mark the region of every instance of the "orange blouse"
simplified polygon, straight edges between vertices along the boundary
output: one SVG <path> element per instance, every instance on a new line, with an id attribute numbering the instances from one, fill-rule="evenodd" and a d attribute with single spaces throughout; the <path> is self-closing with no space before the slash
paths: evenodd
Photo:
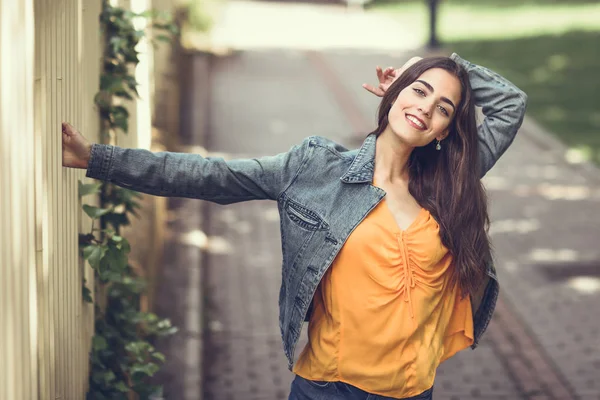
<path id="1" fill-rule="evenodd" d="M 461 298 L 457 285 L 452 287 L 449 281 L 452 264 L 451 254 L 443 245 L 439 236 L 439 225 L 426 209 L 422 209 L 415 221 L 405 231 L 399 228 L 384 199 L 363 221 L 350 236 L 319 285 L 314 297 L 313 312 L 309 324 L 309 340 L 294 368 L 295 373 L 307 379 L 325 381 L 342 381 L 374 394 L 398 398 L 416 396 L 433 386 L 437 365 L 473 343 L 473 325 L 470 297 Z"/>

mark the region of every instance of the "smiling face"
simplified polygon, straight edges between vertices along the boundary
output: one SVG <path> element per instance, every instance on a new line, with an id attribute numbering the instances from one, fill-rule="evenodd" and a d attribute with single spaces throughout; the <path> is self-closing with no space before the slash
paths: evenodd
<path id="1" fill-rule="evenodd" d="M 389 124 L 386 130 L 389 130 L 404 143 L 412 147 L 419 147 L 427 145 L 435 139 L 442 140 L 448 135 L 449 127 L 455 115 L 458 106 L 461 100 L 461 85 L 459 79 L 446 70 L 439 68 L 433 68 L 424 72 L 411 84 L 402 90 L 394 102 L 388 114 L 388 120 Z"/>

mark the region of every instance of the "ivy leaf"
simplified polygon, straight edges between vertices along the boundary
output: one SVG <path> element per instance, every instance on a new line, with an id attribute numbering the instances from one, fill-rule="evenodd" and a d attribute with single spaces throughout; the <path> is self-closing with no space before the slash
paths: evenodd
<path id="1" fill-rule="evenodd" d="M 134 77 L 132 80 L 127 80 L 126 83 L 128 88 L 137 96 L 139 96 L 139 93 L 137 88 L 138 84 Z"/>
<path id="2" fill-rule="evenodd" d="M 139 63 L 138 52 L 134 51 L 131 51 L 124 54 L 124 58 L 125 62 L 132 63 L 137 65 Z"/>
<path id="3" fill-rule="evenodd" d="M 92 218 L 92 219 L 96 219 L 110 212 L 112 210 L 108 209 L 103 209 L 98 207 L 92 206 L 86 204 L 82 206 L 82 207 L 86 214 Z"/>
<path id="4" fill-rule="evenodd" d="M 171 42 L 171 37 L 167 35 L 162 35 L 163 34 L 159 35 L 155 35 L 157 36 L 155 37 L 157 41 L 167 42 Z"/>
<path id="5" fill-rule="evenodd" d="M 97 268 L 100 264 L 101 261 L 105 255 L 107 250 L 106 246 L 93 244 L 86 246 L 83 250 L 83 254 L 84 258 L 88 261 L 93 268 Z"/>
<path id="6" fill-rule="evenodd" d="M 151 355 L 162 363 L 164 363 L 166 360 L 165 355 L 159 352 L 155 352 Z"/>
<path id="7" fill-rule="evenodd" d="M 123 250 L 116 248 L 113 244 L 108 247 L 106 254 L 102 259 L 100 263 L 100 270 L 107 273 L 111 271 L 118 274 L 117 278 L 111 275 L 104 275 L 105 280 L 115 281 L 115 279 L 121 280 L 119 275 L 124 272 L 128 265 L 127 254 Z"/>
<path id="8" fill-rule="evenodd" d="M 154 10 L 146 10 L 138 14 L 138 16 L 146 18 L 152 18 L 156 13 L 156 11 Z"/>
<path id="9" fill-rule="evenodd" d="M 121 77 L 114 74 L 103 74 L 100 79 L 100 90 L 112 93 L 123 89 L 123 80 Z"/>
<path id="10" fill-rule="evenodd" d="M 79 243 L 80 247 L 91 244 L 94 239 L 95 239 L 94 235 L 90 233 L 86 234 L 81 234 L 80 232 L 79 237 Z"/>
<path id="11" fill-rule="evenodd" d="M 159 366 L 153 363 L 146 363 L 144 364 L 134 365 L 131 369 L 131 374 L 133 375 L 137 374 L 141 374 L 145 375 L 149 377 L 153 376 L 159 370 Z"/>
<path id="12" fill-rule="evenodd" d="M 107 386 L 111 385 L 111 384 L 115 379 L 116 378 L 114 372 L 110 370 L 104 372 L 103 377 L 104 384 Z"/>
<path id="13" fill-rule="evenodd" d="M 120 98 L 124 98 L 129 100 L 133 100 L 133 96 L 132 96 L 125 90 L 119 90 L 114 93 L 115 96 Z"/>
<path id="14" fill-rule="evenodd" d="M 129 112 L 125 107 L 121 106 L 114 106 L 110 108 L 110 120 L 112 127 L 120 128 L 123 132 L 128 133 L 128 126 Z"/>
<path id="15" fill-rule="evenodd" d="M 124 133 L 128 133 L 128 121 L 126 117 L 115 117 L 112 125 L 113 127 L 121 129 Z"/>
<path id="16" fill-rule="evenodd" d="M 127 47 L 127 44 L 125 40 L 121 37 L 117 36 L 114 36 L 109 39 L 108 43 L 113 53 L 118 53 L 123 49 Z"/>
<path id="17" fill-rule="evenodd" d="M 94 97 L 94 103 L 99 106 L 103 110 L 109 107 L 109 100 L 106 100 L 108 96 L 106 92 L 102 91 L 99 91 Z"/>
<path id="18" fill-rule="evenodd" d="M 117 282 L 117 283 L 121 281 L 121 273 L 116 271 L 108 270 L 103 270 L 99 275 L 100 279 L 104 282 Z"/>
<path id="19" fill-rule="evenodd" d="M 105 217 L 105 221 L 115 227 L 120 226 L 129 225 L 129 220 L 126 214 L 111 213 Z"/>
<path id="20" fill-rule="evenodd" d="M 96 334 L 92 339 L 92 346 L 94 351 L 100 351 L 104 350 L 108 347 L 108 343 L 104 337 Z"/>
<path id="21" fill-rule="evenodd" d="M 93 194 L 99 193 L 102 183 L 82 184 L 80 180 L 79 182 L 78 193 L 79 197 L 83 197 L 88 195 Z"/>
<path id="22" fill-rule="evenodd" d="M 129 388 L 123 381 L 119 381 L 115 386 L 114 384 L 115 389 L 123 393 L 125 393 L 129 392 L 130 389 Z"/>
<path id="23" fill-rule="evenodd" d="M 113 117 L 121 117 L 128 118 L 130 114 L 128 110 L 123 106 L 114 106 L 110 108 L 110 112 Z"/>
<path id="24" fill-rule="evenodd" d="M 129 254 L 131 250 L 131 248 L 130 244 L 127 239 L 123 238 L 123 240 L 116 246 L 125 254 Z"/>
<path id="25" fill-rule="evenodd" d="M 83 284 L 82 289 L 82 296 L 84 301 L 88 303 L 93 303 L 92 292 L 88 288 L 86 285 L 85 278 Z"/>

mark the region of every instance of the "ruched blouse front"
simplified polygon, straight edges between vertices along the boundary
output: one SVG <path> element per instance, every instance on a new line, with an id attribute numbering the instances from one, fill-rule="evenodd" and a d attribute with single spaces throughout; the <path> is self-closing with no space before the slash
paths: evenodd
<path id="1" fill-rule="evenodd" d="M 412 224 L 405 231 L 399 228 L 384 199 L 361 223 L 350 236 L 321 282 L 313 299 L 314 310 L 309 325 L 309 342 L 301 354 L 293 372 L 310 380 L 346 382 L 371 393 L 398 398 L 414 396 L 430 388 L 433 384 L 436 370 L 440 363 L 473 343 L 473 326 L 470 300 L 468 296 L 461 298 L 458 287 L 450 284 L 452 257 L 440 240 L 438 224 L 427 210 L 422 209 Z"/>

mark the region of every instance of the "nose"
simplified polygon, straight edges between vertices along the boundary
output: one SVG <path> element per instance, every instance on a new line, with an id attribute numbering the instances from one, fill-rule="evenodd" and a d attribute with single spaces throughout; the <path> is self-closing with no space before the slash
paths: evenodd
<path id="1" fill-rule="evenodd" d="M 418 110 L 423 113 L 426 117 L 430 117 L 431 116 L 434 105 L 434 102 L 428 101 L 424 101 L 423 103 L 419 105 Z"/>

